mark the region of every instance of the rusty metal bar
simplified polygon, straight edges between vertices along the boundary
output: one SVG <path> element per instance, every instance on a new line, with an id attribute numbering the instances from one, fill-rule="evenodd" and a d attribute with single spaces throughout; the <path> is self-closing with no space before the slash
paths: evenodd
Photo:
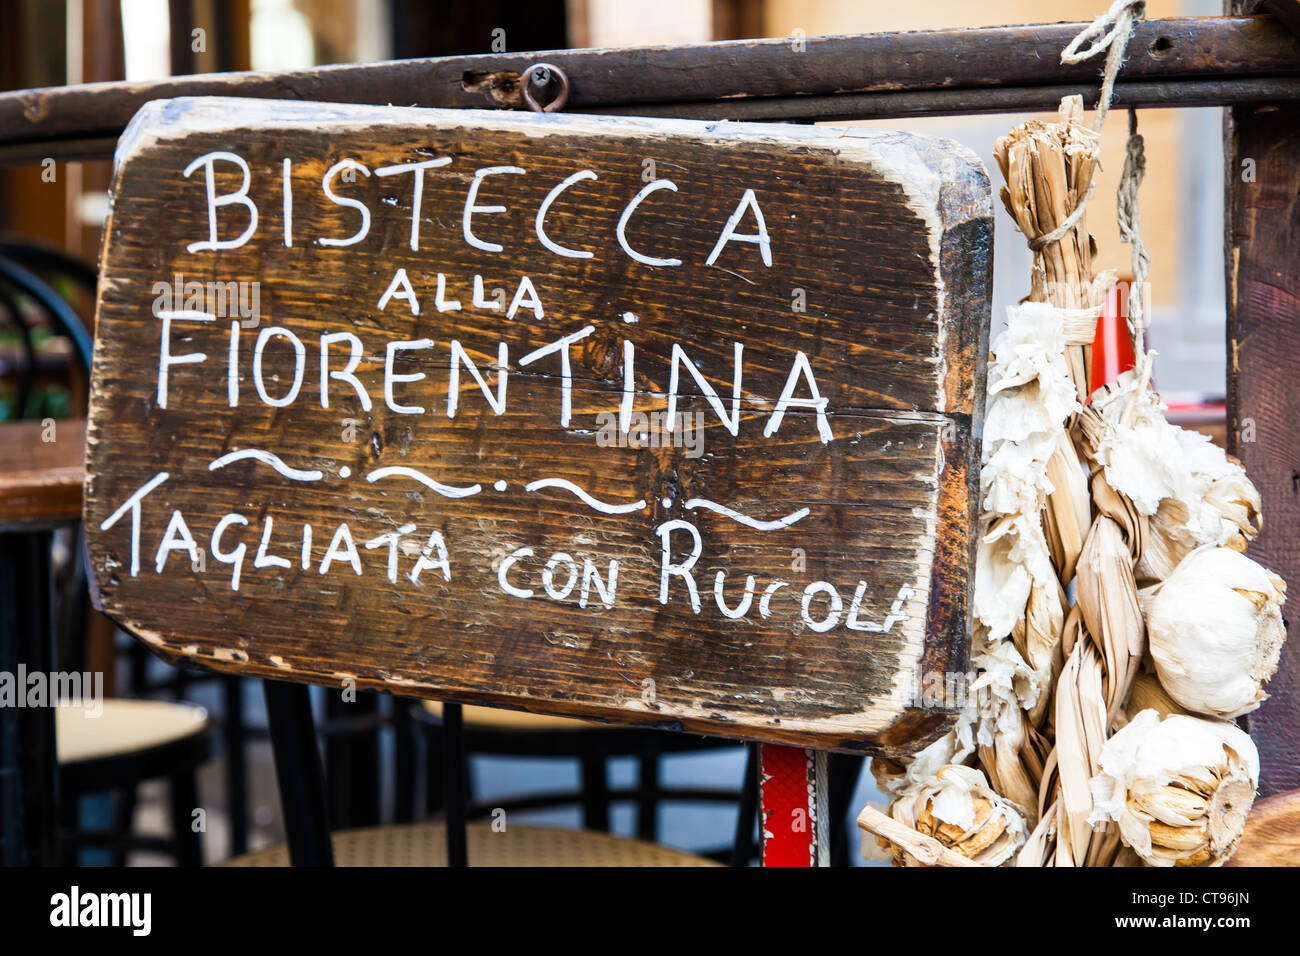
<path id="1" fill-rule="evenodd" d="M 1093 108 L 1100 92 L 1098 84 L 1083 85 L 1055 85 L 843 94 L 833 96 L 795 97 L 618 107 L 584 111 L 645 116 L 750 121 L 841 121 L 987 113 L 1055 111 L 1062 97 L 1074 94 L 1082 95 L 1086 107 Z M 1265 78 L 1116 83 L 1111 106 L 1125 108 L 1175 108 L 1243 105 L 1300 100 L 1300 77 Z"/>
<path id="2" fill-rule="evenodd" d="M 1084 24 L 1069 23 L 821 38 L 784 38 L 681 46 L 547 52 L 544 59 L 561 67 L 572 81 L 568 110 L 755 120 L 846 119 L 1052 109 L 1064 91 L 1094 95 L 1098 64 L 1061 65 L 1058 53 Z M 533 53 L 466 56 L 329 67 L 286 73 L 233 73 L 180 77 L 149 83 L 107 83 L 0 94 L 0 163 L 30 163 L 46 157 L 73 159 L 104 155 L 139 106 L 150 99 L 188 95 L 220 95 L 459 108 L 520 108 L 519 76 L 540 58 Z M 1300 40 L 1270 16 L 1156 20 L 1138 26 L 1116 91 L 1120 105 L 1167 106 L 1245 104 L 1297 99 L 1295 79 L 1300 77 Z"/>

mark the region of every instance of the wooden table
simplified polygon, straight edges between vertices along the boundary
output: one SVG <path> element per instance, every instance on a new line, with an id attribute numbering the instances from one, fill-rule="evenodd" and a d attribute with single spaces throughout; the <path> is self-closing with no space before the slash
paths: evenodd
<path id="1" fill-rule="evenodd" d="M 0 530 L 44 528 L 79 520 L 81 512 L 84 444 L 86 424 L 84 419 L 47 422 L 29 421 L 0 424 Z"/>

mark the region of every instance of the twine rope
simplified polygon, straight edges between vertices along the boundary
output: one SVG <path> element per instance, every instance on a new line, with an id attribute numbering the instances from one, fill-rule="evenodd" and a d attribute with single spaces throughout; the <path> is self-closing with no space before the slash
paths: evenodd
<path id="1" fill-rule="evenodd" d="M 1145 16 L 1145 0 L 1116 0 L 1107 12 L 1099 16 L 1086 28 L 1073 38 L 1061 55 L 1061 63 L 1076 64 L 1090 59 L 1103 51 L 1108 51 L 1103 76 L 1103 81 L 1093 125 L 1094 130 L 1100 132 L 1109 109 L 1115 81 L 1123 60 L 1124 53 L 1134 27 Z M 1089 41 L 1093 42 L 1085 49 L 1080 48 Z"/>
<path id="2" fill-rule="evenodd" d="M 1052 308 L 1054 312 L 1061 318 L 1063 335 L 1067 346 L 1084 346 L 1093 344 L 1098 319 L 1102 316 L 1104 306 L 1098 305 L 1090 308 L 1074 309 Z"/>
<path id="3" fill-rule="evenodd" d="M 1126 156 L 1117 195 L 1117 219 L 1121 241 L 1129 243 L 1131 247 L 1131 267 L 1133 276 L 1127 303 L 1127 321 L 1130 335 L 1133 341 L 1135 356 L 1144 353 L 1142 297 L 1149 273 L 1150 256 L 1140 231 L 1138 192 L 1145 173 L 1144 139 L 1138 132 L 1136 110 L 1129 109 L 1129 135 L 1126 148 Z"/>
<path id="4" fill-rule="evenodd" d="M 1131 267 L 1133 276 L 1128 298 L 1126 320 L 1136 356 L 1144 354 L 1142 294 L 1149 275 L 1150 257 L 1140 232 L 1138 192 L 1145 173 L 1144 141 L 1138 130 L 1136 111 L 1130 107 L 1126 154 L 1117 195 L 1117 221 L 1121 240 L 1131 245 Z M 1100 93 L 1094 116 L 1093 129 L 1099 134 L 1109 110 L 1118 73 L 1122 65 L 1126 48 L 1135 27 L 1145 17 L 1145 0 L 1115 0 L 1109 9 L 1073 38 L 1061 54 L 1061 62 L 1075 64 L 1091 59 L 1103 51 L 1107 53 Z M 1061 240 L 1078 225 L 1084 214 L 1098 179 L 1094 176 L 1083 196 L 1067 217 L 1054 230 L 1028 241 L 1029 248 L 1037 253 L 1050 244 Z"/>
<path id="5" fill-rule="evenodd" d="M 1087 27 L 1073 38 L 1061 54 L 1061 63 L 1076 64 L 1092 58 L 1104 50 L 1108 51 L 1104 70 L 1101 90 L 1094 117 L 1093 130 L 1099 133 L 1109 110 L 1116 79 L 1123 60 L 1123 56 L 1134 27 L 1145 16 L 1145 0 L 1116 0 L 1107 12 L 1099 16 Z M 1050 243 L 1059 241 L 1076 226 L 1083 216 L 1096 184 L 1095 175 L 1080 201 L 1066 218 L 1053 231 L 1028 241 L 1032 251 L 1039 252 Z M 1085 49 L 1079 49 L 1090 40 L 1091 44 Z"/>

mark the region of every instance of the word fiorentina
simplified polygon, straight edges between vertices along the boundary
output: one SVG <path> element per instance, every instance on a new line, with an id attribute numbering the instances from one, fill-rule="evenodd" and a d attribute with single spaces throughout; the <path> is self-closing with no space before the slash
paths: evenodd
<path id="1" fill-rule="evenodd" d="M 257 400 L 273 409 L 293 405 L 301 396 L 308 368 L 319 369 L 315 390 L 321 409 L 330 409 L 332 390 L 355 397 L 363 411 L 370 412 L 379 400 L 395 415 L 426 415 L 433 407 L 398 392 L 426 379 L 426 371 L 397 371 L 419 359 L 446 368 L 446 416 L 454 419 L 460 406 L 462 373 L 475 383 L 494 416 L 506 414 L 509 374 L 532 366 L 552 376 L 558 366 L 560 384 L 558 424 L 568 428 L 572 413 L 573 364 L 571 350 L 596 330 L 589 324 L 511 360 L 507 341 L 498 342 L 495 356 L 481 356 L 477 362 L 457 338 L 440 345 L 432 339 L 389 340 L 365 374 L 373 381 L 368 386 L 358 374 L 366 356 L 376 355 L 355 332 L 322 332 L 313 344 L 311 362 L 303 337 L 284 325 L 262 327 L 250 349 L 243 342 L 241 322 L 231 322 L 226 343 L 226 396 L 229 407 L 237 407 L 241 400 L 241 369 L 247 352 L 251 350 L 251 376 Z M 734 341 L 730 396 L 723 398 L 679 344 L 672 343 L 664 430 L 674 431 L 685 370 L 729 433 L 738 436 L 743 389 L 744 346 Z M 801 349 L 792 356 L 784 387 L 766 422 L 763 437 L 775 435 L 789 409 L 806 408 L 815 412 L 818 435 L 823 445 L 833 439 L 826 406 L 807 356 Z M 172 368 L 207 363 L 208 352 L 177 353 L 172 346 L 174 322 L 215 323 L 215 314 L 197 310 L 162 310 L 156 396 L 159 409 L 170 407 Z M 626 435 L 633 426 L 636 353 L 631 340 L 622 340 L 623 388 L 618 407 L 618 430 Z M 267 371 L 268 352 L 293 363 L 287 382 Z"/>

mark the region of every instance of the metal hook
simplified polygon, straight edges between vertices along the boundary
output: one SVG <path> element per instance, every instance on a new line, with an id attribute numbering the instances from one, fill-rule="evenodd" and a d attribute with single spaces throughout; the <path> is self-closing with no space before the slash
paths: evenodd
<path id="1" fill-rule="evenodd" d="M 569 79 L 563 70 L 557 66 L 546 63 L 536 63 L 527 69 L 520 77 L 520 86 L 522 98 L 530 110 L 537 112 L 558 112 L 567 102 L 570 89 Z M 553 78 L 558 84 L 558 90 L 554 98 L 544 106 L 535 99 L 530 88 L 534 83 L 539 87 L 548 86 Z"/>

